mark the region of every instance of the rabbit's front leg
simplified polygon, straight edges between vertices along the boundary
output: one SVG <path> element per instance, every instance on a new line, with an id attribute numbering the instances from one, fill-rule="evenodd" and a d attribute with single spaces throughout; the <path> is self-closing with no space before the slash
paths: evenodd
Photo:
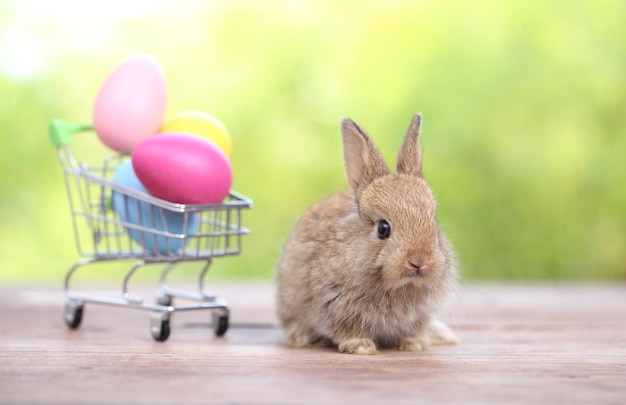
<path id="1" fill-rule="evenodd" d="M 372 337 L 362 325 L 360 321 L 352 322 L 335 322 L 328 325 L 327 335 L 331 336 L 339 351 L 343 353 L 352 354 L 370 355 L 379 353 Z M 336 315 L 342 315 L 340 313 Z"/>
<path id="2" fill-rule="evenodd" d="M 375 344 L 371 339 L 367 338 L 351 338 L 347 339 L 336 341 L 339 351 L 344 353 L 353 354 L 363 354 L 367 355 L 378 354 L 378 351 Z"/>
<path id="3" fill-rule="evenodd" d="M 429 345 L 429 341 L 425 339 L 422 335 L 418 336 L 413 336 L 402 339 L 400 343 L 396 348 L 397 350 L 404 351 L 420 351 L 425 349 Z"/>

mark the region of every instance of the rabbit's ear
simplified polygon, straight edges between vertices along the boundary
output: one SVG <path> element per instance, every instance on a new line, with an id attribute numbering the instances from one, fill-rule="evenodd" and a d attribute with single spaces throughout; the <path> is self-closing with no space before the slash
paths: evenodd
<path id="1" fill-rule="evenodd" d="M 359 194 L 362 189 L 375 179 L 386 175 L 390 173 L 382 155 L 371 139 L 355 122 L 348 118 L 344 118 L 341 123 L 345 169 L 347 180 L 350 186 L 355 193 Z"/>
<path id="2" fill-rule="evenodd" d="M 422 158 L 422 153 L 419 144 L 419 136 L 421 124 L 421 115 L 417 113 L 414 117 L 409 127 L 398 155 L 397 162 L 397 173 L 413 175 L 422 178 L 422 166 L 421 162 Z"/>

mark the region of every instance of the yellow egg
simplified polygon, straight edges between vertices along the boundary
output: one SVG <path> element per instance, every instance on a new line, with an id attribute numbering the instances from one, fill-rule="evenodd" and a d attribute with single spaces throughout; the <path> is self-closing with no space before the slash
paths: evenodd
<path id="1" fill-rule="evenodd" d="M 230 159 L 231 155 L 232 147 L 230 136 L 225 126 L 215 117 L 210 114 L 201 111 L 193 110 L 187 110 L 176 114 L 167 119 L 159 131 L 159 133 L 186 133 L 201 136 L 212 142 L 226 154 Z"/>

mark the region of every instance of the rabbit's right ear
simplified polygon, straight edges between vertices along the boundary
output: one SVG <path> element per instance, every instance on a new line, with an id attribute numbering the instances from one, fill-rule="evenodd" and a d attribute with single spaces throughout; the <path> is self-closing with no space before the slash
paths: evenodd
<path id="1" fill-rule="evenodd" d="M 347 180 L 354 193 L 359 195 L 363 188 L 364 188 L 375 179 L 386 175 L 390 173 L 382 155 L 371 139 L 355 122 L 348 118 L 344 118 L 341 123 L 345 169 Z"/>
<path id="2" fill-rule="evenodd" d="M 421 126 L 421 115 L 417 114 L 413 118 L 405 137 L 398 155 L 397 164 L 397 172 L 400 174 L 408 174 L 422 178 L 422 154 L 419 142 L 419 137 Z"/>

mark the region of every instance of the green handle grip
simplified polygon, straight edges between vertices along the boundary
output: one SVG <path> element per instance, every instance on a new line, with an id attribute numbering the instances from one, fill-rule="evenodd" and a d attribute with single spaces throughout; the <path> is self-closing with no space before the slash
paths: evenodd
<path id="1" fill-rule="evenodd" d="M 58 148 L 69 145 L 72 134 L 79 132 L 89 131 L 93 129 L 92 125 L 80 125 L 70 124 L 61 120 L 57 119 L 52 121 L 49 127 L 49 137 L 54 147 Z"/>

